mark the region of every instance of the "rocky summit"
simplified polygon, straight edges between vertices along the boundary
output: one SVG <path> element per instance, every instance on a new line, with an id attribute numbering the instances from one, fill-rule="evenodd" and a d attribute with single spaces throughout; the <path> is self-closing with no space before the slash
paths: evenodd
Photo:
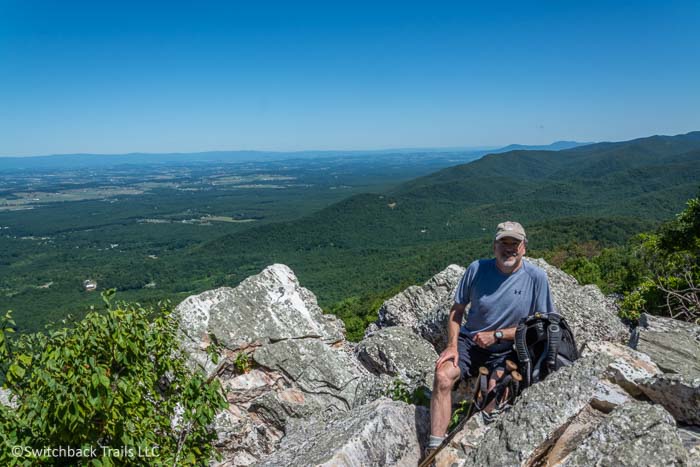
<path id="1" fill-rule="evenodd" d="M 263 465 L 404 466 L 417 465 L 429 434 L 429 409 L 404 402 L 414 390 L 430 391 L 434 362 L 446 343 L 445 323 L 463 267 L 451 265 L 421 286 L 413 286 L 386 301 L 360 343 L 347 342 L 342 322 L 321 310 L 312 291 L 305 289 L 287 266 L 275 264 L 233 288 L 221 288 L 187 298 L 176 309 L 182 350 L 189 356 L 191 366 L 220 381 L 230 407 L 218 415 L 215 425 L 222 466 Z M 547 271 L 555 305 L 570 324 L 583 358 L 523 391 L 511 409 L 500 414 L 488 426 L 474 416 L 435 459 L 438 466 L 619 466 L 700 465 L 700 326 L 660 317 L 645 316 L 633 332 L 618 319 L 616 307 L 594 286 L 580 286 L 575 279 L 540 259 L 527 259 Z M 455 408 L 464 396 L 455 392 Z"/>

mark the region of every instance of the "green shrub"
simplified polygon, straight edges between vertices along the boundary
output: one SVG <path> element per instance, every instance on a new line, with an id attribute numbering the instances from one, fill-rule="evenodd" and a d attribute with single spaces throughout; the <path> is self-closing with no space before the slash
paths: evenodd
<path id="1" fill-rule="evenodd" d="M 413 391 L 409 391 L 405 382 L 398 378 L 393 380 L 385 395 L 395 401 L 401 401 L 418 406 L 429 406 L 430 402 L 430 397 L 429 390 L 423 386 L 416 387 Z"/>
<path id="2" fill-rule="evenodd" d="M 252 362 L 248 354 L 244 352 L 240 352 L 237 356 L 234 361 L 234 367 L 238 374 L 244 374 L 250 372 L 252 368 Z"/>
<path id="3" fill-rule="evenodd" d="M 458 408 L 454 411 L 451 417 L 447 432 L 449 433 L 453 431 L 461 421 L 468 413 L 471 406 L 473 402 L 470 400 L 462 400 L 459 404 Z"/>
<path id="4" fill-rule="evenodd" d="M 625 294 L 620 306 L 619 316 L 624 319 L 634 322 L 638 321 L 642 312 L 647 311 L 647 299 L 645 298 L 654 288 L 654 283 L 649 280 L 644 282 L 635 290 Z"/>
<path id="5" fill-rule="evenodd" d="M 580 284 L 594 284 L 600 287 L 602 286 L 601 270 L 597 264 L 584 257 L 581 257 L 567 260 L 562 267 L 563 270 L 575 277 Z"/>
<path id="6" fill-rule="evenodd" d="M 161 464 L 176 465 L 207 464 L 214 451 L 211 444 L 216 435 L 209 427 L 215 416 L 226 404 L 217 381 L 208 381 L 200 374 L 192 374 L 186 367 L 184 357 L 178 350 L 176 334 L 177 325 L 166 305 L 155 311 L 131 304 L 110 305 L 111 291 L 103 296 L 108 306 L 104 312 L 91 312 L 73 326 L 20 338 L 10 344 L 5 337 L 14 324 L 9 313 L 0 328 L 0 370 L 5 378 L 5 387 L 11 390 L 19 406 L 14 411 L 0 405 L 0 441 L 6 446 L 0 453 L 0 465 L 144 465 Z M 58 449 L 63 448 L 63 452 L 46 452 L 44 448 Z M 23 447 L 21 456 L 10 448 Z M 36 456 L 27 452 L 35 448 Z M 81 448 L 82 455 L 74 453 Z"/>
<path id="7" fill-rule="evenodd" d="M 686 209 L 673 220 L 665 224 L 654 234 L 643 234 L 638 236 L 638 253 L 645 265 L 647 271 L 646 278 L 625 299 L 622 310 L 626 312 L 635 309 L 655 314 L 661 314 L 696 323 L 700 322 L 700 246 L 700 197 L 688 200 Z"/>
<path id="8" fill-rule="evenodd" d="M 597 284 L 604 293 L 624 294 L 620 309 L 620 317 L 636 322 L 642 312 L 666 316 L 700 324 L 700 231 L 700 197 L 688 200 L 685 209 L 672 220 L 663 224 L 655 233 L 641 233 L 630 239 L 627 245 L 598 251 L 594 248 L 584 248 L 585 244 L 571 243 L 548 255 L 552 261 L 557 260 L 561 265 L 562 269 L 576 277 L 581 284 Z"/>

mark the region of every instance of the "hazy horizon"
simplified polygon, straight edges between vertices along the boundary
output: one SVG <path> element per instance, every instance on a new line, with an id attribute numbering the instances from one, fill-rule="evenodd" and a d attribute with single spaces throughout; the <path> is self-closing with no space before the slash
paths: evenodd
<path id="1" fill-rule="evenodd" d="M 355 149 L 337 148 L 321 149 L 311 148 L 285 151 L 281 150 L 239 149 L 225 149 L 190 151 L 186 152 L 178 151 L 149 152 L 139 151 L 120 153 L 104 153 L 82 152 L 65 153 L 16 155 L 8 154 L 0 154 L 0 158 L 46 157 L 61 156 L 118 156 L 141 155 L 177 155 L 219 153 L 244 153 L 248 152 L 268 154 L 278 153 L 283 154 L 317 153 L 346 153 L 409 152 L 419 152 L 423 151 L 432 152 L 473 151 L 483 151 L 496 150 L 511 146 L 548 146 L 560 143 L 595 144 L 599 141 L 586 142 L 566 140 L 558 140 L 547 143 L 534 145 L 523 145 L 517 142 L 513 142 L 494 146 L 470 146 L 430 147 L 426 146 L 420 147 L 403 147 L 369 148 Z"/>

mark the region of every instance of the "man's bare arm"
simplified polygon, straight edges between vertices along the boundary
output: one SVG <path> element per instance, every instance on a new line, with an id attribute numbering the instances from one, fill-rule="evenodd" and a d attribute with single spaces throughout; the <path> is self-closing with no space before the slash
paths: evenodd
<path id="1" fill-rule="evenodd" d="M 517 328 L 517 326 L 516 326 L 509 328 L 501 329 L 501 332 L 503 332 L 503 340 L 509 340 L 514 341 L 515 339 L 516 332 Z"/>
<path id="2" fill-rule="evenodd" d="M 477 333 L 474 337 L 474 341 L 479 347 L 486 348 L 496 343 L 497 341 L 493 331 L 484 331 Z M 517 327 L 512 327 L 508 328 L 499 329 L 503 334 L 502 340 L 514 341 Z"/>
<path id="3" fill-rule="evenodd" d="M 466 305 L 454 303 L 450 311 L 448 322 L 448 346 L 452 346 L 456 348 L 458 343 L 458 338 Z"/>

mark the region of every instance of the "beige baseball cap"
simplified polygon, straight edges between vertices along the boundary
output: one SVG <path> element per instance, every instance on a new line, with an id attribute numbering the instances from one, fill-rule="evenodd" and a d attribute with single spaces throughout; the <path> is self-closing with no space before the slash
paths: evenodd
<path id="1" fill-rule="evenodd" d="M 498 224 L 496 232 L 495 240 L 497 241 L 502 238 L 509 237 L 514 238 L 521 241 L 527 240 L 526 234 L 524 229 L 520 223 L 512 221 L 506 221 Z"/>

